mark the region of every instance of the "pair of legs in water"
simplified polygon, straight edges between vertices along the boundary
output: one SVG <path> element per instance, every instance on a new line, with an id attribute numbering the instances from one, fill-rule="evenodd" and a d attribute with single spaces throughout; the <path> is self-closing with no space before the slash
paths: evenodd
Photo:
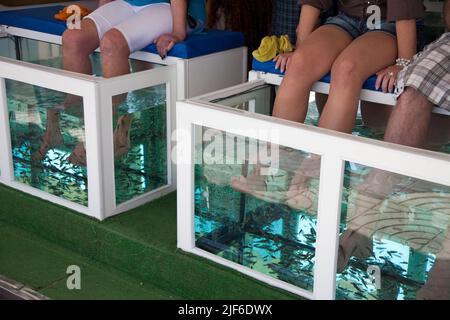
<path id="1" fill-rule="evenodd" d="M 402 224 L 406 231 L 409 224 L 416 223 L 422 227 L 422 231 L 433 229 L 432 220 L 418 221 L 411 222 L 407 206 L 398 211 L 393 207 L 387 209 L 381 218 L 380 209 L 385 199 L 389 197 L 397 186 L 406 181 L 404 176 L 378 169 L 372 169 L 362 183 L 356 186 L 356 194 L 349 203 L 352 207 L 352 212 L 347 224 L 348 229 L 340 239 L 338 266 L 338 272 L 343 272 L 351 257 L 367 258 L 372 255 L 372 237 L 380 226 L 376 227 L 378 223 L 396 225 L 398 231 L 402 231 Z M 434 117 L 432 112 L 435 106 L 425 95 L 415 88 L 409 87 L 401 94 L 388 123 L 384 140 L 389 142 L 419 148 L 424 147 L 429 140 L 430 135 L 433 131 L 430 124 L 437 121 L 447 124 L 440 132 L 440 140 L 446 143 L 450 140 L 450 117 L 444 115 L 442 119 Z M 450 225 L 446 230 L 442 230 L 443 236 L 439 251 L 436 256 L 436 261 L 428 275 L 427 283 L 417 291 L 416 299 L 449 299 L 450 295 Z M 409 179 L 407 189 L 409 194 L 420 193 L 420 206 L 426 206 L 426 203 L 441 203 L 445 212 L 446 197 L 439 201 L 439 193 L 424 193 L 424 190 L 430 189 L 429 185 L 424 187 L 423 182 L 416 179 Z M 427 235 L 420 240 L 426 243 Z M 442 214 L 441 210 L 437 208 L 437 214 Z M 427 214 L 434 215 L 432 210 Z M 436 239 L 441 237 L 436 234 Z M 432 242 L 437 239 L 427 240 Z M 417 236 L 421 237 L 418 231 Z"/>
<path id="2" fill-rule="evenodd" d="M 308 109 L 310 91 L 314 83 L 320 79 L 331 70 L 331 83 L 330 92 L 319 122 L 320 127 L 347 133 L 351 133 L 355 121 L 358 108 L 360 91 L 364 82 L 372 75 L 394 64 L 398 54 L 396 38 L 391 34 L 382 31 L 368 32 L 354 39 L 345 31 L 335 25 L 325 25 L 320 27 L 308 36 L 292 56 L 286 73 L 276 98 L 273 114 L 276 117 L 297 122 L 304 122 Z M 313 156 L 303 161 L 292 180 L 289 190 L 285 195 L 287 199 L 279 199 L 296 208 L 302 208 L 302 203 L 309 202 L 308 180 L 318 175 L 320 160 L 318 156 Z M 237 190 L 247 193 L 258 194 L 264 186 L 264 176 L 258 179 L 242 177 L 233 180 L 232 184 Z M 383 89 L 387 91 L 389 84 L 389 77 L 380 78 Z"/>
<path id="3" fill-rule="evenodd" d="M 130 71 L 129 56 L 131 53 L 126 40 L 122 34 L 116 29 L 112 29 L 105 34 L 101 41 L 95 23 L 89 19 L 84 19 L 81 23 L 81 30 L 67 30 L 63 35 L 63 66 L 65 70 L 86 74 L 93 74 L 90 56 L 99 46 L 101 50 L 103 77 L 108 78 L 128 74 Z M 68 96 L 62 108 L 47 109 L 47 117 L 46 130 L 40 148 L 33 156 L 33 161 L 41 161 L 46 155 L 48 150 L 64 143 L 60 128 L 60 114 L 62 110 L 73 105 L 82 108 L 81 101 L 79 97 Z M 117 158 L 127 153 L 129 149 L 129 131 L 132 119 L 132 115 L 125 115 L 119 117 L 117 126 L 114 135 L 114 153 Z M 86 154 L 84 142 L 80 141 L 77 145 L 68 159 L 70 163 L 80 166 L 86 166 Z M 122 95 L 117 97 L 113 100 L 113 105 L 116 106 L 124 100 L 126 96 Z"/>
<path id="4" fill-rule="evenodd" d="M 385 141 L 417 148 L 425 147 L 427 143 L 438 141 L 446 144 L 450 139 L 450 117 L 433 115 L 432 112 L 435 106 L 450 112 L 450 98 L 448 94 L 448 71 L 450 67 L 450 33 L 446 33 L 427 47 L 399 76 L 399 100 L 390 117 L 384 139 Z M 357 188 L 358 194 L 354 201 L 353 217 L 348 224 L 349 230 L 340 241 L 340 256 L 341 268 L 345 267 L 350 256 L 356 253 L 366 257 L 371 254 L 371 239 L 377 228 L 375 223 L 382 218 L 377 217 L 379 210 L 373 211 L 373 206 L 379 206 L 388 197 L 403 178 L 399 175 L 378 169 L 372 169 L 365 180 Z M 437 238 L 441 238 L 443 242 L 437 241 L 440 248 L 432 269 L 428 274 L 427 283 L 417 292 L 416 299 L 448 299 L 450 295 L 450 227 L 441 222 L 437 225 L 427 218 L 414 221 L 421 227 L 414 237 L 422 241 L 421 246 L 428 242 L 434 242 Z M 422 182 L 411 178 L 407 187 L 410 191 L 419 193 L 421 207 L 431 202 L 436 211 L 430 209 L 427 215 L 435 216 L 444 213 L 448 207 L 446 204 L 447 198 L 443 198 L 442 209 L 438 204 L 439 192 L 432 192 L 427 194 L 422 190 L 429 190 L 431 186 L 421 187 Z M 387 214 L 383 218 L 390 218 L 394 225 L 411 224 L 408 212 L 391 212 L 387 209 Z M 426 230 L 435 229 L 442 231 L 442 235 L 431 233 L 433 239 L 428 239 Z M 450 20 L 447 18 L 447 25 L 450 26 Z M 443 176 L 448 172 L 442 172 Z"/>
<path id="5" fill-rule="evenodd" d="M 346 267 L 351 256 L 366 258 L 372 254 L 372 240 L 378 215 L 376 210 L 403 177 L 374 168 L 361 184 L 356 187 L 357 195 L 352 200 L 352 214 L 348 224 L 348 230 L 340 238 L 338 265 L 338 272 L 342 272 Z M 346 49 L 353 47 L 349 44 L 331 66 L 333 82 L 332 81 L 330 96 L 320 121 L 321 127 L 348 132 L 352 130 L 359 92 L 365 78 L 364 71 L 356 70 L 359 62 L 365 60 L 355 56 L 352 61 L 345 61 Z M 385 141 L 416 147 L 423 147 L 431 131 L 432 112 L 434 105 L 429 101 L 430 97 L 409 86 L 401 96 L 389 122 L 385 137 Z M 427 284 L 418 291 L 417 298 L 448 298 L 450 294 L 450 229 L 449 227 L 437 257 L 437 261 L 429 275 Z M 303 82 L 295 80 L 303 77 L 299 75 L 295 78 L 289 71 L 285 81 L 290 80 L 292 92 L 281 91 L 276 103 L 274 115 L 291 120 L 303 121 L 306 115 L 307 96 L 311 87 L 303 86 Z M 284 196 L 271 200 L 283 201 L 292 207 L 300 209 L 304 208 L 311 209 L 311 195 L 304 193 L 309 189 L 304 185 L 308 178 L 318 176 L 319 159 L 309 158 L 302 163 L 291 182 L 289 190 Z M 253 187 L 264 188 L 264 182 L 252 176 L 247 179 L 242 177 L 232 182 L 237 189 L 263 198 L 270 195 L 262 190 L 257 192 Z M 303 71 L 304 81 L 311 85 L 316 79 L 310 77 L 312 68 L 307 69 L 314 61 L 315 56 L 310 51 L 311 59 L 303 65 L 298 61 L 292 60 L 289 70 L 297 67 L 298 72 Z M 450 129 L 448 118 L 435 117 L 435 120 L 446 124 L 446 130 L 440 131 L 441 141 L 448 141 Z M 409 221 L 408 213 L 398 212 L 398 220 Z M 295 107 L 300 105 L 301 115 L 295 112 Z M 343 75 L 338 73 L 343 70 L 347 70 Z M 383 45 L 390 44 L 383 39 Z M 306 41 L 304 46 L 313 42 Z M 353 52 L 365 52 L 361 49 Z M 289 105 L 294 108 L 282 108 Z M 344 121 L 338 120 L 348 116 Z M 298 60 L 301 51 L 297 53 Z M 358 82 L 358 87 L 352 85 Z M 298 96 L 302 98 L 299 104 Z"/>
<path id="6" fill-rule="evenodd" d="M 63 49 L 63 66 L 65 70 L 92 75 L 92 68 L 90 56 L 100 46 L 102 65 L 102 77 L 110 78 L 130 73 L 129 55 L 133 52 L 141 49 L 154 41 L 161 56 L 165 56 L 177 41 L 183 40 L 186 34 L 186 12 L 182 2 L 178 1 L 173 5 L 162 3 L 153 4 L 142 6 L 133 6 L 122 0 L 120 1 L 103 1 L 103 5 L 81 21 L 81 29 L 66 30 L 62 37 Z M 63 106 L 48 110 L 46 130 L 39 149 L 33 156 L 33 161 L 41 161 L 46 155 L 48 150 L 63 143 L 59 122 L 61 110 L 73 105 L 80 105 L 82 100 L 78 97 L 68 96 Z M 129 134 L 133 115 L 128 114 L 119 117 L 114 134 L 114 154 L 116 158 L 128 153 L 130 147 Z M 86 154 L 84 142 L 80 142 L 69 157 L 67 161 L 80 166 L 86 166 Z M 149 68 L 149 64 L 143 62 L 139 63 L 135 62 L 133 66 L 134 72 Z M 113 97 L 113 107 L 115 112 L 117 105 L 125 100 L 126 94 Z"/>

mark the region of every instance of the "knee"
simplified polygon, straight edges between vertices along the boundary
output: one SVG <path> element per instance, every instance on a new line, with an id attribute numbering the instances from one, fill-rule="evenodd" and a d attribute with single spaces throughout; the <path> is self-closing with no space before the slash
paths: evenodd
<path id="1" fill-rule="evenodd" d="M 404 91 L 400 96 L 395 107 L 395 111 L 398 113 L 406 112 L 418 115 L 419 116 L 423 114 L 427 114 L 431 112 L 433 108 L 433 106 L 422 93 L 415 89 L 411 87 L 407 87 Z"/>
<path id="2" fill-rule="evenodd" d="M 127 42 L 121 32 L 115 29 L 111 29 L 110 31 L 106 32 L 103 38 L 100 43 L 100 47 L 102 55 L 106 57 L 116 55 L 129 55 L 130 53 Z"/>
<path id="3" fill-rule="evenodd" d="M 421 93 L 419 92 L 415 89 L 411 87 L 407 87 L 400 96 L 398 100 L 398 102 L 396 106 L 396 109 L 400 108 L 401 109 L 405 107 L 410 105 L 415 101 L 416 101 L 421 98 Z"/>
<path id="4" fill-rule="evenodd" d="M 333 64 L 331 72 L 331 76 L 333 83 L 337 84 L 341 84 L 345 86 L 354 85 L 360 86 L 364 80 L 360 73 L 360 69 L 357 62 L 353 59 L 347 58 L 339 59 Z"/>
<path id="5" fill-rule="evenodd" d="M 62 40 L 63 50 L 72 52 L 74 51 L 83 53 L 81 52 L 87 51 L 86 49 L 85 42 L 87 39 L 87 35 L 81 30 L 74 30 L 68 29 L 63 33 Z"/>
<path id="6" fill-rule="evenodd" d="M 302 51 L 297 51 L 292 55 L 289 67 L 289 71 L 296 74 L 298 76 L 303 77 L 307 77 L 312 76 L 313 67 L 315 64 L 311 56 L 306 53 Z"/>

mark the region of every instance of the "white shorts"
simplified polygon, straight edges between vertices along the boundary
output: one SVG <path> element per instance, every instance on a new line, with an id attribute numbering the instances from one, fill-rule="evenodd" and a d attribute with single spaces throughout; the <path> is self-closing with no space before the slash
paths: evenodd
<path id="1" fill-rule="evenodd" d="M 86 17 L 86 19 L 91 19 L 96 25 L 99 38 L 102 39 L 106 32 L 114 28 L 120 31 L 123 35 L 127 42 L 131 52 L 137 51 L 149 45 L 157 38 L 162 35 L 173 31 L 173 19 L 170 4 L 166 3 L 160 3 L 141 6 L 133 6 L 123 0 L 116 0 L 100 7 Z"/>

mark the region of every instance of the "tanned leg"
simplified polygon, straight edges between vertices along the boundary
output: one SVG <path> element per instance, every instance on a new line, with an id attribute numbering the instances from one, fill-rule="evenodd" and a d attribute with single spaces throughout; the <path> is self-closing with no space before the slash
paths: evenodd
<path id="1" fill-rule="evenodd" d="M 348 230 L 341 236 L 339 248 L 338 272 L 342 272 L 346 267 L 351 256 L 356 255 L 363 258 L 369 256 L 371 252 L 371 238 L 374 231 L 374 225 L 373 221 L 377 219 L 374 211 L 392 192 L 394 188 L 402 178 L 402 176 L 390 172 L 377 169 L 372 169 L 363 183 L 355 187 L 358 194 L 353 201 L 349 200 L 348 208 L 354 210 L 348 223 Z M 433 105 L 420 93 L 412 88 L 407 88 L 401 96 L 389 120 L 385 136 L 385 141 L 415 147 L 422 147 L 426 141 Z"/>
<path id="2" fill-rule="evenodd" d="M 395 107 L 390 119 L 388 125 L 385 135 L 385 141 L 419 148 L 424 146 L 426 142 L 433 106 L 421 93 L 412 88 L 407 88 L 404 93 L 400 96 L 397 106 Z"/>
<path id="3" fill-rule="evenodd" d="M 64 69 L 70 71 L 87 74 L 92 74 L 92 68 L 89 56 L 99 45 L 99 39 L 96 27 L 93 21 L 89 19 L 84 19 L 81 23 L 81 29 L 66 30 L 62 36 L 63 64 Z M 34 162 L 41 161 L 46 155 L 49 150 L 64 143 L 59 123 L 61 108 L 48 108 L 47 114 L 46 130 L 41 143 L 39 150 L 31 156 Z M 81 97 L 68 94 L 65 99 L 64 104 L 65 107 L 81 103 Z"/>
<path id="4" fill-rule="evenodd" d="M 312 33 L 296 51 L 293 56 L 288 70 L 278 92 L 275 102 L 273 116 L 293 121 L 303 122 L 307 113 L 309 97 L 311 88 L 315 82 L 329 72 L 334 61 L 345 48 L 350 44 L 352 40 L 350 36 L 339 28 L 332 26 L 322 26 Z"/>
<path id="5" fill-rule="evenodd" d="M 383 32 L 371 32 L 363 35 L 355 40 L 342 52 L 333 65 L 332 70 L 332 79 L 329 96 L 319 123 L 320 127 L 348 133 L 352 131 L 355 121 L 359 98 L 360 91 L 365 80 L 380 70 L 394 63 L 397 55 L 397 46 L 395 38 Z M 377 51 L 372 49 L 377 47 Z"/>

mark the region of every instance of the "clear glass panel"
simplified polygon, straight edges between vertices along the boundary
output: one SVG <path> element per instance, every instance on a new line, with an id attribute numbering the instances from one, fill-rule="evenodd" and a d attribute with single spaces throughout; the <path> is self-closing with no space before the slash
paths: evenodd
<path id="1" fill-rule="evenodd" d="M 12 37 L 0 37 L 0 57 L 12 58 L 13 60 L 15 57 L 15 46 L 14 41 Z"/>
<path id="2" fill-rule="evenodd" d="M 362 113 L 358 112 L 352 134 L 358 136 L 370 138 L 382 141 L 384 137 L 385 130 L 393 107 L 373 103 L 361 102 L 361 109 Z M 426 149 L 439 152 L 450 154 L 450 117 L 443 115 L 433 114 L 431 118 L 430 127 L 426 145 Z M 307 117 L 305 123 L 312 125 L 317 126 L 319 121 L 319 117 L 318 106 L 325 106 L 327 96 L 319 94 L 311 93 L 309 108 Z M 364 118 L 362 115 L 364 112 Z"/>
<path id="3" fill-rule="evenodd" d="M 273 103 L 273 91 L 274 87 L 269 85 L 262 85 L 237 94 L 236 95 L 214 100 L 212 102 L 225 106 L 233 107 L 234 108 L 253 112 L 261 114 L 270 115 Z"/>
<path id="4" fill-rule="evenodd" d="M 20 37 L 14 37 L 10 37 L 0 38 L 0 56 L 11 58 L 40 65 L 51 67 L 58 69 L 63 69 L 63 60 L 62 47 L 61 45 Z M 130 72 L 137 72 L 153 68 L 162 67 L 162 65 L 130 59 Z M 97 76 L 102 76 L 101 56 L 97 51 L 91 55 L 92 73 Z"/>
<path id="5" fill-rule="evenodd" d="M 344 201 L 342 213 L 337 280 L 337 299 L 450 299 L 450 187 L 431 183 L 384 171 L 370 168 L 353 163 L 348 163 L 346 168 Z"/>
<path id="6" fill-rule="evenodd" d="M 270 145 L 263 141 L 250 139 L 240 136 L 235 136 L 204 127 L 197 127 L 196 131 L 195 198 L 195 238 L 197 247 L 239 264 L 307 290 L 312 290 L 315 253 L 317 214 L 317 199 L 320 169 L 320 157 L 277 145 Z"/>
<path id="7" fill-rule="evenodd" d="M 85 139 L 83 105 L 82 98 L 55 91 L 10 80 L 6 80 L 6 84 L 14 170 L 15 180 L 73 202 L 87 206 L 88 202 L 88 195 L 87 172 L 85 162 L 86 157 L 84 145 Z"/>
<path id="8" fill-rule="evenodd" d="M 113 97 L 114 113 L 113 121 L 114 135 L 116 203 L 120 204 L 143 194 L 154 190 L 168 184 L 168 167 L 167 156 L 168 152 L 167 139 L 167 117 L 166 84 L 156 86 Z"/>

